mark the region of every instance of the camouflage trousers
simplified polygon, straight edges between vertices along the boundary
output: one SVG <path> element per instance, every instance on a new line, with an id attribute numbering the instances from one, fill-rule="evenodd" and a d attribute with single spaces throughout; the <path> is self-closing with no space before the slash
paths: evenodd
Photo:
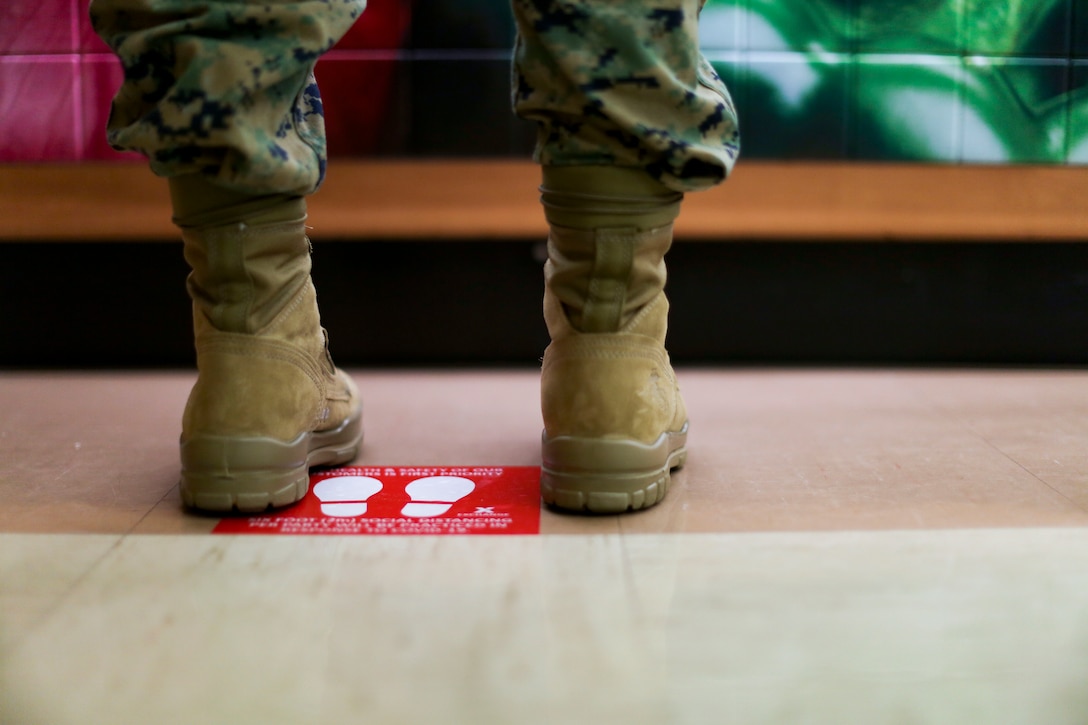
<path id="1" fill-rule="evenodd" d="M 222 186 L 254 193 L 310 193 L 321 184 L 326 166 L 323 108 L 313 74 L 314 65 L 350 28 L 365 8 L 365 0 L 202 0 L 93 0 L 90 11 L 94 28 L 120 58 L 125 78 L 111 108 L 107 137 L 115 148 L 143 153 L 159 176 L 203 173 Z M 610 165 L 643 168 L 672 188 L 683 191 L 707 188 L 725 179 L 739 151 L 736 116 L 727 90 L 698 50 L 697 19 L 704 0 L 512 0 L 519 32 L 514 61 L 513 105 L 519 116 L 538 122 L 539 137 L 534 158 L 546 165 Z"/>

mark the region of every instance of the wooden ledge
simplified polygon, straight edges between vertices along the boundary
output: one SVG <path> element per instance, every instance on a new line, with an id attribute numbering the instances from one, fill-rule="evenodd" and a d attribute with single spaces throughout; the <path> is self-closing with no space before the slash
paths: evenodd
<path id="1" fill-rule="evenodd" d="M 1002 167 L 905 165 L 846 163 L 794 163 L 742 162 L 730 182 L 709 192 L 688 195 L 676 233 L 679 240 L 743 240 L 1088 241 L 1088 167 Z M 543 239 L 546 229 L 538 200 L 539 171 L 532 163 L 488 160 L 426 161 L 333 161 L 326 185 L 309 203 L 314 239 Z M 176 240 L 164 182 L 136 163 L 0 166 L 0 241 Z"/>

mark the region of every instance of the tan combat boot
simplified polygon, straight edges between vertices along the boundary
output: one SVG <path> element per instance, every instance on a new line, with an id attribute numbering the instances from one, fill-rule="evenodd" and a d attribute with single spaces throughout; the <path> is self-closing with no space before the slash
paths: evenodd
<path id="1" fill-rule="evenodd" d="M 361 406 L 353 380 L 335 367 L 327 350 L 327 335 L 321 326 L 314 287 L 310 278 L 310 246 L 304 228 L 305 206 L 298 200 L 300 217 L 292 221 L 250 225 L 239 223 L 183 230 L 185 257 L 192 269 L 188 285 L 193 304 L 198 377 L 185 409 L 181 442 L 181 494 L 185 505 L 203 510 L 256 512 L 297 502 L 308 492 L 310 466 L 348 463 L 356 456 L 362 439 Z"/>
<path id="2" fill-rule="evenodd" d="M 552 222 L 545 268 L 545 318 L 552 341 L 545 353 L 542 372 L 543 435 L 541 489 L 544 502 L 564 509 L 611 513 L 644 508 L 661 500 L 670 485 L 670 471 L 686 462 L 687 415 L 664 343 L 667 326 L 668 302 L 663 291 L 666 275 L 664 256 L 672 244 L 672 221 L 647 229 L 629 227 L 569 228 L 554 223 L 563 213 L 548 213 Z M 679 203 L 675 196 L 666 205 L 665 214 L 649 213 L 648 219 L 674 219 Z M 606 210 L 611 204 L 601 196 L 594 211 Z M 665 202 L 650 200 L 652 210 Z"/>

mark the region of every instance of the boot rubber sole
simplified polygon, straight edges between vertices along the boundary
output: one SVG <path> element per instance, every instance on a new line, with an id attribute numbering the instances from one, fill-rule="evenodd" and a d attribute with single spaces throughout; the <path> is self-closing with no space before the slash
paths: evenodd
<path id="1" fill-rule="evenodd" d="M 649 444 L 632 440 L 561 436 L 549 439 L 545 436 L 542 443 L 541 494 L 544 503 L 565 510 L 595 513 L 618 513 L 646 508 L 660 502 L 666 494 L 671 482 L 671 471 L 682 467 L 687 459 L 686 442 L 688 427 L 686 423 L 681 431 L 664 433 L 654 442 Z"/>
<path id="2" fill-rule="evenodd" d="M 309 490 L 309 469 L 318 466 L 338 465 L 350 462 L 357 456 L 363 438 L 361 410 L 357 412 L 335 429 L 302 433 L 295 440 L 288 442 L 262 437 L 199 435 L 181 444 L 181 470 L 180 490 L 183 503 L 190 508 L 206 511 L 255 513 L 292 504 L 302 499 Z"/>

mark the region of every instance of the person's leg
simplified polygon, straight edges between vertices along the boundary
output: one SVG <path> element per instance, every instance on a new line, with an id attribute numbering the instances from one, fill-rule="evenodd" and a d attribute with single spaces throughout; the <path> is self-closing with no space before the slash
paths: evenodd
<path id="1" fill-rule="evenodd" d="M 687 416 L 664 344 L 667 324 L 664 254 L 668 251 L 683 192 L 709 188 L 727 178 L 739 149 L 736 116 L 727 91 L 697 48 L 699 0 L 647 0 L 568 3 L 549 0 L 513 0 L 519 35 L 515 56 L 514 105 L 519 116 L 539 122 L 535 158 L 543 167 L 542 201 L 550 227 L 544 308 L 551 339 L 542 368 L 543 453 L 541 487 L 544 502 L 572 510 L 618 512 L 653 505 L 665 495 L 672 470 L 686 460 Z"/>
<path id="2" fill-rule="evenodd" d="M 145 154 L 156 174 L 168 177 L 175 222 L 180 228 L 191 272 L 188 287 L 193 304 L 198 376 L 183 417 L 181 494 L 186 504 L 199 509 L 257 511 L 296 502 L 307 492 L 309 466 L 349 462 L 361 442 L 361 406 L 352 381 L 331 363 L 310 276 L 310 244 L 305 231 L 305 196 L 317 188 L 324 176 L 325 156 L 321 103 L 311 71 L 318 56 L 336 42 L 363 10 L 363 0 L 242 3 L 219 0 L 94 0 L 90 8 L 94 27 L 119 56 L 126 78 L 114 101 L 108 131 L 111 145 Z"/>

